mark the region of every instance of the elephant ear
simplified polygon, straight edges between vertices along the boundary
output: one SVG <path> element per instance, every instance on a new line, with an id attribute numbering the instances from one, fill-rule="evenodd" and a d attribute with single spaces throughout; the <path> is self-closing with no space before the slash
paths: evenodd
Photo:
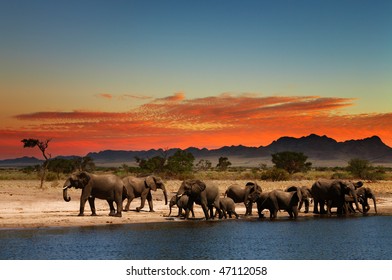
<path id="1" fill-rule="evenodd" d="M 361 181 L 357 181 L 359 182 L 353 183 L 353 184 L 355 188 L 356 189 L 357 189 L 363 186 L 363 182 Z"/>
<path id="2" fill-rule="evenodd" d="M 154 191 L 158 190 L 157 189 L 157 187 L 154 176 L 149 176 L 145 179 L 145 183 L 147 187 Z"/>
<path id="3" fill-rule="evenodd" d="M 252 190 L 253 191 L 257 190 L 258 191 L 262 191 L 261 187 L 255 182 L 248 182 L 246 185 L 246 187 Z"/>
<path id="4" fill-rule="evenodd" d="M 91 178 L 89 174 L 86 172 L 80 172 L 77 176 L 78 180 L 80 184 L 77 184 L 79 185 L 75 188 L 84 188 L 89 182 Z"/>
<path id="5" fill-rule="evenodd" d="M 290 186 L 292 187 L 288 187 L 285 191 L 287 192 L 291 192 L 295 191 L 296 192 L 299 188 L 295 186 Z"/>
<path id="6" fill-rule="evenodd" d="M 191 193 L 193 194 L 197 194 L 197 195 L 199 194 L 206 189 L 206 187 L 205 183 L 199 180 L 194 180 L 190 182 L 191 188 Z"/>

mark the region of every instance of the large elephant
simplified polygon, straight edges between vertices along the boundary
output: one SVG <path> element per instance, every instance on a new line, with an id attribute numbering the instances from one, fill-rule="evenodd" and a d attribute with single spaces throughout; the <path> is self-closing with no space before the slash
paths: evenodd
<path id="1" fill-rule="evenodd" d="M 259 216 L 259 218 L 265 217 L 262 212 L 264 209 L 268 209 L 270 213 L 270 220 L 276 219 L 278 210 L 283 210 L 287 211 L 290 217 L 296 219 L 298 215 L 298 203 L 301 201 L 302 197 L 300 188 L 298 188 L 294 191 L 289 192 L 280 190 L 274 190 L 270 192 L 266 193 L 262 193 L 258 191 L 253 192 L 250 196 L 250 198 L 252 201 L 257 203 L 257 207 Z"/>
<path id="2" fill-rule="evenodd" d="M 154 212 L 153 207 L 152 197 L 151 190 L 155 191 L 158 189 L 162 189 L 164 195 L 165 201 L 165 205 L 167 205 L 167 194 L 165 186 L 161 178 L 156 176 L 151 175 L 146 177 L 136 177 L 130 176 L 123 178 L 123 182 L 125 187 L 127 191 L 127 197 L 128 201 L 123 211 L 129 211 L 130 204 L 134 198 L 141 197 L 141 204 L 139 208 L 138 206 L 135 210 L 139 212 L 145 205 L 145 200 L 147 199 L 149 206 L 150 212 Z"/>
<path id="3" fill-rule="evenodd" d="M 232 199 L 236 203 L 244 203 L 245 207 L 246 207 L 246 211 L 245 215 L 251 215 L 252 213 L 252 202 L 248 200 L 248 196 L 256 190 L 262 192 L 262 190 L 260 186 L 255 182 L 249 182 L 243 187 L 238 184 L 234 184 L 228 187 L 225 193 L 225 198 L 226 196 Z"/>
<path id="4" fill-rule="evenodd" d="M 217 210 L 219 214 L 219 218 L 221 219 L 223 215 L 220 209 L 220 205 L 219 188 L 215 185 L 211 183 L 205 183 L 199 180 L 184 180 L 177 192 L 177 197 L 181 198 L 180 197 L 186 194 L 189 198 L 188 203 L 185 215 L 185 219 L 188 219 L 190 210 L 194 203 L 201 205 L 206 219 L 207 220 L 214 217 L 213 212 L 213 207 Z M 209 209 L 210 215 L 208 212 Z"/>
<path id="5" fill-rule="evenodd" d="M 183 195 L 180 197 L 179 197 L 176 195 L 174 195 L 170 200 L 169 204 L 169 208 L 170 210 L 168 216 L 169 218 L 170 216 L 172 211 L 172 207 L 176 205 L 177 205 L 178 209 L 178 213 L 177 217 L 181 217 L 182 215 L 182 210 L 184 210 L 186 211 L 188 204 L 189 197 L 187 195 Z M 192 214 L 192 217 L 196 217 L 195 216 L 193 209 L 193 205 L 192 208 L 190 210 Z"/>
<path id="6" fill-rule="evenodd" d="M 357 210 L 361 211 L 358 204 L 356 189 L 363 185 L 361 181 L 354 183 L 349 181 L 339 180 L 318 180 L 312 185 L 311 190 L 312 195 L 314 200 L 314 208 L 313 213 L 318 214 L 331 214 L 331 209 L 332 203 L 338 207 L 337 213 L 340 215 L 349 211 L 346 208 L 347 204 L 345 202 L 345 195 L 350 195 L 354 198 L 354 202 Z M 325 203 L 327 203 L 327 211 L 325 211 L 324 206 Z M 318 211 L 318 205 L 321 208 Z"/>
<path id="7" fill-rule="evenodd" d="M 288 187 L 285 191 L 291 192 L 292 191 L 296 191 L 298 187 L 301 192 L 302 198 L 298 206 L 298 211 L 300 211 L 303 205 L 305 205 L 305 209 L 304 213 L 308 213 L 309 211 L 309 207 L 312 199 L 311 190 L 311 189 L 305 186 L 297 187 L 295 186 L 290 186 L 292 187 Z"/>
<path id="8" fill-rule="evenodd" d="M 92 212 L 92 216 L 96 216 L 95 202 L 95 198 L 104 199 L 108 202 L 110 209 L 109 216 L 122 217 L 122 203 L 126 193 L 123 182 L 120 178 L 115 175 L 97 175 L 86 172 L 78 172 L 69 177 L 64 184 L 63 189 L 63 198 L 67 203 L 71 200 L 67 192 L 68 188 L 74 187 L 77 189 L 82 189 L 80 200 L 80 209 L 79 216 L 84 216 L 84 209 L 86 201 L 88 200 Z M 113 204 L 115 201 L 117 208 L 117 213 Z"/>

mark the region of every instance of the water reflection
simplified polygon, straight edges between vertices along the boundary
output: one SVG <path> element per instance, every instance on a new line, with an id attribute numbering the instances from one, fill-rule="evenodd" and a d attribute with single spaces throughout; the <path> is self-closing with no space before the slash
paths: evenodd
<path id="1" fill-rule="evenodd" d="M 85 227 L 40 229 L 0 230 L 0 259 L 273 259 L 392 259 L 392 245 L 390 233 L 392 229 L 392 216 L 370 216 L 354 218 L 306 218 L 295 221 L 283 220 L 271 222 L 264 222 L 244 220 L 175 222 L 144 224 L 120 225 L 110 225 L 103 227 Z"/>

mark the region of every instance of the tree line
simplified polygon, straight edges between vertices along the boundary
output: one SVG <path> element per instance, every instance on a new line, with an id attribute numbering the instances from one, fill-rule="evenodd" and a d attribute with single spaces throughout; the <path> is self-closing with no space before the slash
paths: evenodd
<path id="1" fill-rule="evenodd" d="M 218 158 L 218 162 L 214 167 L 209 159 L 201 159 L 195 164 L 195 158 L 192 153 L 179 149 L 173 155 L 169 156 L 167 149 L 161 155 L 150 158 L 143 158 L 135 157 L 137 167 L 132 167 L 124 164 L 120 167 L 125 173 L 151 174 L 153 173 L 162 175 L 164 177 L 171 178 L 199 171 L 226 171 L 232 169 L 232 164 L 227 157 L 223 156 Z M 54 158 L 53 160 L 47 150 L 50 140 L 43 141 L 36 139 L 23 139 L 24 147 L 29 148 L 38 147 L 45 159 L 42 165 L 37 169 L 39 172 L 42 186 L 48 171 L 56 174 L 59 180 L 61 174 L 69 174 L 75 171 L 93 171 L 96 167 L 92 158 L 88 157 L 76 157 L 71 159 L 61 158 Z M 312 163 L 308 161 L 308 157 L 300 152 L 284 151 L 271 154 L 272 168 L 267 168 L 266 164 L 262 164 L 257 168 L 262 171 L 259 179 L 277 181 L 288 180 L 293 174 L 301 172 L 307 173 L 312 167 Z M 373 180 L 382 179 L 386 171 L 381 167 L 373 167 L 369 161 L 357 158 L 349 161 L 345 170 L 356 178 Z"/>

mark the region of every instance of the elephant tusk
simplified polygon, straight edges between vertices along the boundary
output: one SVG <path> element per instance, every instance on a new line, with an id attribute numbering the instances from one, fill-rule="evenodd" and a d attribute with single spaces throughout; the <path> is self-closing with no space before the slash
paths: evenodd
<path id="1" fill-rule="evenodd" d="M 71 187 L 72 186 L 67 186 L 63 187 L 63 189 L 64 190 Z"/>

